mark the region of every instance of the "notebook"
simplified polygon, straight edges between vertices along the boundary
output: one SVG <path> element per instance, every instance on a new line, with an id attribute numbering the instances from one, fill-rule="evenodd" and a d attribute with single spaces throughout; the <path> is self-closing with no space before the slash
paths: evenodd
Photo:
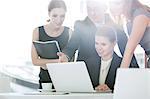
<path id="1" fill-rule="evenodd" d="M 114 88 L 114 98 L 112 99 L 122 99 L 123 96 L 123 99 L 150 99 L 150 69 L 142 69 L 136 68 L 138 69 L 132 68 L 120 68 L 117 70 L 117 74 Z"/>
<path id="2" fill-rule="evenodd" d="M 38 54 L 41 58 L 54 59 L 58 59 L 58 57 L 57 52 L 61 52 L 58 42 L 54 40 L 55 41 L 48 41 L 44 42 L 40 41 L 33 41 L 33 43 L 36 49 Z"/>
<path id="3" fill-rule="evenodd" d="M 82 61 L 78 62 L 74 62 L 58 63 L 50 63 L 46 64 L 48 69 L 48 71 L 50 75 L 55 88 L 56 92 L 77 92 L 88 93 L 92 92 L 90 93 L 94 93 L 96 92 L 93 87 L 89 74 L 87 70 L 87 68 L 84 62 Z"/>

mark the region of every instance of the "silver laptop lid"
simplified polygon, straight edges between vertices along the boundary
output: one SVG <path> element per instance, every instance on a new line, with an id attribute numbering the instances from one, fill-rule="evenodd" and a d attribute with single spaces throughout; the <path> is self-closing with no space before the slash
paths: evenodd
<path id="1" fill-rule="evenodd" d="M 129 69 L 125 68 L 120 68 L 117 70 L 117 74 L 114 88 L 114 98 L 112 99 L 150 99 L 150 69 L 143 69 L 127 68 Z"/>
<path id="2" fill-rule="evenodd" d="M 52 80 L 53 83 L 56 90 L 56 91 L 71 92 L 95 92 L 93 87 L 92 84 L 91 80 L 88 73 L 87 68 L 84 62 L 82 61 L 80 62 L 74 62 L 58 63 L 48 63 L 47 65 L 48 71 Z"/>

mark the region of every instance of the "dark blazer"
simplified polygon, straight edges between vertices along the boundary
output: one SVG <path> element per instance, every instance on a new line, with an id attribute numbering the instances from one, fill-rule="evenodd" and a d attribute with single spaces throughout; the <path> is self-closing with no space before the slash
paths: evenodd
<path id="1" fill-rule="evenodd" d="M 88 58 L 86 62 L 87 67 L 92 83 L 94 88 L 98 86 L 99 84 L 99 79 L 101 64 L 101 58 L 97 55 L 98 56 Z M 108 74 L 106 77 L 105 85 L 106 83 L 108 87 L 113 90 L 114 89 L 114 85 L 116 76 L 116 71 L 118 67 L 119 69 L 121 62 L 122 58 L 120 58 L 115 52 L 113 55 L 113 60 L 112 58 L 111 64 L 109 69 Z"/>
<path id="2" fill-rule="evenodd" d="M 64 50 L 63 52 L 71 59 L 72 58 L 74 54 L 77 49 L 79 50 L 78 59 L 76 60 L 81 61 L 85 61 L 90 57 L 95 56 L 97 54 L 95 48 L 95 34 L 97 29 L 93 22 L 87 17 L 86 16 L 85 20 L 81 21 L 77 21 L 75 24 L 74 29 L 74 33 L 73 33 L 71 38 L 68 44 Z M 117 42 L 121 53 L 123 56 L 124 51 L 127 41 L 127 37 L 125 33 L 122 32 L 124 32 L 123 29 L 122 29 L 117 25 L 113 23 L 110 19 L 110 17 L 106 14 L 105 24 L 107 24 L 115 28 L 117 32 L 117 34 L 118 42 Z M 133 67 L 139 67 L 136 61 L 135 56 L 131 62 L 131 64 L 134 64 L 130 66 Z"/>
<path id="3" fill-rule="evenodd" d="M 95 45 L 95 36 L 96 28 L 95 26 L 89 18 L 87 18 L 83 21 L 77 21 L 75 24 L 74 31 L 70 40 L 70 41 L 67 46 L 65 50 L 64 49 L 65 54 L 66 54 L 71 58 L 74 54 L 75 50 L 79 49 L 77 50 L 79 50 L 78 59 L 77 59 L 78 61 L 81 60 L 79 61 L 83 60 L 83 61 L 87 59 L 87 58 L 92 56 L 96 54 Z"/>

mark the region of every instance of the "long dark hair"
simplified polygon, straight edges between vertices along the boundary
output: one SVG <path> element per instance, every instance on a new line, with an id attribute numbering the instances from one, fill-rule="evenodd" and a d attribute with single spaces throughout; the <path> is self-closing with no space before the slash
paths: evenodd
<path id="1" fill-rule="evenodd" d="M 124 14 L 128 19 L 132 19 L 133 18 L 133 14 L 136 9 L 141 8 L 146 11 L 150 12 L 150 7 L 147 6 L 142 4 L 139 0 L 123 0 L 124 4 Z M 127 5 L 128 5 L 128 6 L 127 7 Z"/>

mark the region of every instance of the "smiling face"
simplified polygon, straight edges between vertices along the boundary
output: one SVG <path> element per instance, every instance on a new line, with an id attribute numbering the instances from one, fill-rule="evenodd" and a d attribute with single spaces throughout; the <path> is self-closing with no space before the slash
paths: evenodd
<path id="1" fill-rule="evenodd" d="M 106 10 L 106 4 L 105 3 L 100 1 L 101 0 L 87 0 L 87 13 L 89 18 L 95 23 L 97 23 L 102 20 L 101 18 L 103 17 Z"/>
<path id="2" fill-rule="evenodd" d="M 111 9 L 109 9 L 112 14 L 112 15 L 117 16 L 122 14 L 123 12 L 124 4 L 124 0 L 109 0 L 109 8 Z M 127 4 L 126 6 L 128 6 Z"/>
<path id="3" fill-rule="evenodd" d="M 95 47 L 98 54 L 102 59 L 106 60 L 111 58 L 112 56 L 115 44 L 115 42 L 111 42 L 107 37 L 103 36 L 95 36 Z"/>
<path id="4" fill-rule="evenodd" d="M 57 28 L 61 27 L 64 21 L 65 17 L 65 15 L 66 11 L 62 8 L 56 8 L 52 9 L 49 13 L 50 23 L 51 24 L 55 27 Z"/>

